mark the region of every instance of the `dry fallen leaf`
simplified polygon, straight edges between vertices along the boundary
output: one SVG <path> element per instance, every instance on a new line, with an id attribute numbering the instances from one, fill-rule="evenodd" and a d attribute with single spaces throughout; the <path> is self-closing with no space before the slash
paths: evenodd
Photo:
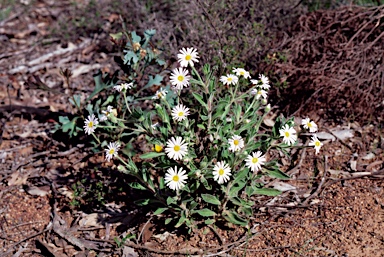
<path id="1" fill-rule="evenodd" d="M 122 257 L 137 257 L 139 256 L 135 251 L 133 248 L 126 246 L 124 246 L 123 253 Z"/>
<path id="2" fill-rule="evenodd" d="M 40 187 L 32 186 L 33 187 L 29 187 L 25 190 L 28 194 L 36 196 L 46 196 L 50 191 L 50 186 L 44 186 Z"/>
<path id="3" fill-rule="evenodd" d="M 8 180 L 8 186 L 14 186 L 21 185 L 25 184 L 29 176 L 29 173 L 26 173 L 22 174 L 18 171 L 16 171 L 12 173 L 10 177 L 10 180 Z"/>

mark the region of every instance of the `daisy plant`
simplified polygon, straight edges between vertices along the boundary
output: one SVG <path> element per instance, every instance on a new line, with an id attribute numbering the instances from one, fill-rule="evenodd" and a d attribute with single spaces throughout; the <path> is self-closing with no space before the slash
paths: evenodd
<path id="1" fill-rule="evenodd" d="M 166 224 L 172 224 L 176 227 L 187 226 L 191 231 L 199 224 L 210 225 L 219 222 L 226 222 L 247 227 L 254 212 L 253 206 L 259 195 L 274 197 L 282 193 L 275 188 L 265 187 L 268 179 L 288 179 L 291 178 L 279 169 L 280 161 L 273 157 L 279 151 L 289 156 L 290 150 L 295 147 L 304 147 L 297 131 L 301 127 L 294 123 L 294 118 L 277 117 L 272 128 L 263 123 L 271 108 L 268 99 L 268 91 L 272 87 L 269 80 L 264 74 L 254 74 L 241 67 L 234 68 L 226 74 L 215 74 L 215 70 L 207 64 L 200 66 L 198 50 L 193 47 L 182 48 L 177 55 L 178 61 L 175 69 L 152 76 L 148 76 L 149 80 L 143 83 L 139 80 L 144 77 L 140 68 L 140 59 L 154 60 L 143 55 L 151 52 L 148 42 L 139 38 L 136 34 L 131 34 L 131 43 L 122 59 L 132 73 L 129 75 L 120 77 L 120 81 L 106 87 L 110 93 L 104 103 L 86 107 L 90 115 L 84 122 L 83 127 L 86 135 L 94 135 L 102 148 L 106 162 L 115 162 L 119 171 L 131 176 L 132 180 L 128 185 L 137 190 L 147 190 L 146 198 L 135 200 L 136 205 L 149 205 L 154 209 L 152 214 L 164 219 Z M 317 155 L 322 144 L 314 134 L 308 146 L 314 147 Z M 309 120 L 303 120 L 303 128 L 313 132 L 317 131 L 317 125 Z"/>

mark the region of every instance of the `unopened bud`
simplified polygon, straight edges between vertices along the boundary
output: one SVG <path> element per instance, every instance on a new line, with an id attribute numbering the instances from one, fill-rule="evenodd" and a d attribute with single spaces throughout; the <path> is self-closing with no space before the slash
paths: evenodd
<path id="1" fill-rule="evenodd" d="M 140 52 L 141 59 L 142 59 L 146 56 L 147 52 L 145 49 L 141 49 Z"/>
<path id="2" fill-rule="evenodd" d="M 262 99 L 261 102 L 264 106 L 265 105 L 267 104 L 267 100 L 266 99 Z"/>
<path id="3" fill-rule="evenodd" d="M 271 106 L 269 103 L 265 108 L 265 112 L 269 112 L 271 110 Z"/>
<path id="4" fill-rule="evenodd" d="M 136 42 L 135 43 L 134 42 L 132 46 L 134 51 L 137 52 L 140 48 L 141 47 L 140 43 Z"/>

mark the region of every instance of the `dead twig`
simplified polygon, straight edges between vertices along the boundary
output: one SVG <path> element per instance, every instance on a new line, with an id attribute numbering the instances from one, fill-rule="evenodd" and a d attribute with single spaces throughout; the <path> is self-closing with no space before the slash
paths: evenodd
<path id="1" fill-rule="evenodd" d="M 326 175 L 328 171 L 328 157 L 326 154 L 324 157 L 324 170 L 323 175 L 319 184 L 315 192 L 308 197 L 306 199 L 302 204 L 305 205 L 307 205 L 309 201 L 310 200 L 315 197 L 317 197 L 324 188 L 323 187 L 323 186 L 327 179 Z"/>

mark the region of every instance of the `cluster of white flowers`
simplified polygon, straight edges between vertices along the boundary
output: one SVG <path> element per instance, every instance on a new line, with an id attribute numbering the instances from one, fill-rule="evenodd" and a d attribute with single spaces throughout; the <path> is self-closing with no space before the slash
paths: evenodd
<path id="1" fill-rule="evenodd" d="M 190 83 L 190 78 L 189 71 L 184 68 L 189 66 L 194 67 L 194 62 L 199 62 L 198 59 L 199 57 L 196 49 L 192 48 L 182 48 L 179 53 L 178 56 L 178 63 L 179 61 L 181 67 L 173 69 L 170 77 L 170 81 L 175 90 L 181 90 L 185 87 L 188 87 Z"/>
<path id="2" fill-rule="evenodd" d="M 283 143 L 285 143 L 289 145 L 292 145 L 296 142 L 297 138 L 297 133 L 295 129 L 287 124 L 286 124 L 278 131 L 280 132 L 280 136 L 283 137 Z M 317 132 L 318 128 L 317 124 L 313 121 L 310 120 L 310 118 L 304 118 L 306 119 L 302 119 L 302 123 L 301 125 L 311 133 Z M 319 153 L 320 149 L 323 144 L 324 143 L 320 142 L 316 135 L 313 135 L 309 144 L 309 146 L 314 146 L 317 155 Z"/>
<path id="3" fill-rule="evenodd" d="M 316 123 L 315 122 L 310 120 L 310 118 L 306 117 L 308 118 L 302 119 L 302 126 L 306 129 L 308 129 L 310 133 L 314 133 L 318 131 L 318 127 Z M 320 142 L 316 135 L 313 135 L 309 144 L 309 146 L 314 146 L 315 149 L 315 153 L 318 154 L 323 144 L 324 143 Z"/>
<path id="4" fill-rule="evenodd" d="M 186 68 L 189 66 L 193 68 L 199 57 L 196 49 L 192 48 L 183 48 L 178 55 L 178 61 L 181 67 L 176 68 L 171 72 L 170 81 L 175 90 L 181 90 L 185 87 L 189 87 L 191 76 Z M 164 150 L 168 158 L 176 161 L 187 160 L 183 158 L 188 154 L 188 144 L 180 135 L 169 139 L 166 144 Z M 174 166 L 167 169 L 164 179 L 167 186 L 171 189 L 176 191 L 184 187 L 188 178 L 187 172 L 181 167 Z M 112 115 L 117 116 L 116 111 L 112 106 L 107 106 L 107 109 L 102 111 L 99 121 L 94 114 L 89 115 L 85 122 L 84 127 L 85 133 L 89 135 L 93 133 L 100 121 L 105 121 Z M 262 98 L 266 105 L 268 91 L 270 88 L 269 80 L 265 75 L 260 74 L 258 79 L 252 79 L 250 80 L 254 87 L 250 93 L 258 99 Z M 217 161 L 212 170 L 213 179 L 220 185 L 229 181 L 232 174 L 230 166 L 224 161 Z M 245 166 L 249 168 L 252 172 L 257 172 L 262 170 L 262 166 L 266 164 L 266 156 L 260 151 L 256 151 L 248 155 L 245 159 Z M 242 68 L 233 68 L 233 74 L 229 74 L 220 77 L 220 81 L 225 85 L 229 86 L 238 84 L 240 76 L 246 79 L 251 79 L 250 73 Z M 292 145 L 297 141 L 297 132 L 292 126 L 285 124 L 279 131 L 283 144 Z M 171 113 L 172 118 L 177 122 L 185 121 L 190 113 L 190 109 L 182 104 L 178 104 L 172 108 Z M 228 151 L 235 153 L 241 151 L 245 146 L 244 139 L 239 135 L 233 135 L 228 141 Z M 119 142 L 110 142 L 105 150 L 106 155 L 105 157 L 108 162 L 114 157 L 118 157 L 118 152 L 121 146 Z M 312 133 L 318 130 L 316 123 L 305 117 L 302 122 L 303 127 Z M 124 92 L 133 87 L 133 83 L 124 83 L 113 87 L 119 92 Z M 314 135 L 309 145 L 314 146 L 317 154 L 323 144 L 318 139 L 316 135 Z M 168 91 L 161 87 L 151 99 L 165 99 Z M 155 145 L 154 149 L 157 153 L 163 151 L 163 146 L 159 145 Z M 157 123 L 151 126 L 154 130 L 158 125 Z M 267 105 L 268 111 L 271 105 Z"/>
<path id="5" fill-rule="evenodd" d="M 266 105 L 266 100 L 269 88 L 270 88 L 269 79 L 264 75 L 263 74 L 259 74 L 259 80 L 255 79 L 250 79 L 251 83 L 255 86 L 250 92 L 251 95 L 255 95 L 256 99 L 260 99 L 262 97 L 264 100 Z M 228 74 L 220 77 L 220 81 L 225 85 L 229 86 L 238 84 L 239 78 L 241 76 L 242 76 L 246 79 L 251 78 L 250 73 L 244 69 L 242 68 L 233 68 L 233 73 L 235 73 L 235 75 L 231 74 Z"/>

